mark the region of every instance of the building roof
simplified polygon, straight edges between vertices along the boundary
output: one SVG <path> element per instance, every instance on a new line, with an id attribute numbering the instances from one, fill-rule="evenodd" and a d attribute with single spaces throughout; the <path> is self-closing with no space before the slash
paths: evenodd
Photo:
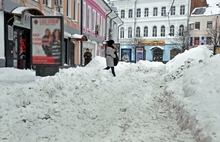
<path id="1" fill-rule="evenodd" d="M 193 10 L 191 16 L 207 16 L 220 14 L 220 4 L 212 4 L 207 7 L 198 7 Z"/>

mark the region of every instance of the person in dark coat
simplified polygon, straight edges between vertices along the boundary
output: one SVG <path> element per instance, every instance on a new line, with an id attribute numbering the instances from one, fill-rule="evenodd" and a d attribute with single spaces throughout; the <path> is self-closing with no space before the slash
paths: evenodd
<path id="1" fill-rule="evenodd" d="M 88 48 L 87 48 L 85 53 L 84 54 L 84 66 L 86 66 L 92 59 L 92 55 Z"/>
<path id="2" fill-rule="evenodd" d="M 105 70 L 109 70 L 111 68 L 112 73 L 115 78 L 116 76 L 114 69 L 114 58 L 116 58 L 115 52 L 116 52 L 114 45 L 114 40 L 110 40 L 108 41 L 107 42 L 106 57 L 106 63 L 107 67 L 103 69 Z"/>

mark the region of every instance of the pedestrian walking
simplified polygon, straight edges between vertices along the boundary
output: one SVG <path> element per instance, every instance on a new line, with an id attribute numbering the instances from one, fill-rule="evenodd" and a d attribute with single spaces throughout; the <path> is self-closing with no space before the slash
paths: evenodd
<path id="1" fill-rule="evenodd" d="M 114 60 L 116 57 L 115 53 L 116 51 L 114 45 L 114 40 L 110 40 L 108 41 L 107 42 L 106 57 L 106 63 L 107 67 L 103 69 L 105 70 L 109 70 L 111 68 L 112 73 L 115 78 L 116 76 L 114 68 Z"/>

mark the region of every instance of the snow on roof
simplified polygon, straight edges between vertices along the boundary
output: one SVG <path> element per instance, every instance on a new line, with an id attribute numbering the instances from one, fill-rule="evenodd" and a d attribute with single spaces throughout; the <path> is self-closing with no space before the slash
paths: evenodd
<path id="1" fill-rule="evenodd" d="M 212 4 L 207 7 L 198 7 L 193 10 L 191 16 L 201 16 L 208 15 L 206 16 L 211 15 L 215 15 L 220 14 L 220 4 Z"/>

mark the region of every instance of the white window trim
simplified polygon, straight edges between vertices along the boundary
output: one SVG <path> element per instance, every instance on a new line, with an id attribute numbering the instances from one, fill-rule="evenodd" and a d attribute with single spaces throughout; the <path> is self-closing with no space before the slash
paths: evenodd
<path id="1" fill-rule="evenodd" d="M 103 18 L 103 38 L 105 35 L 105 18 Z"/>
<path id="2" fill-rule="evenodd" d="M 91 24 L 91 7 L 89 5 L 87 10 L 88 12 L 88 16 L 87 14 L 88 18 L 88 25 L 87 29 L 90 30 L 92 29 Z"/>
<path id="3" fill-rule="evenodd" d="M 83 20 L 83 27 L 86 27 L 86 22 L 87 24 L 86 18 L 87 12 L 86 3 L 84 1 L 83 6 L 83 15 L 84 13 Z"/>
<path id="4" fill-rule="evenodd" d="M 75 4 L 74 10 L 75 18 L 75 19 L 73 20 L 78 21 L 78 4 L 79 4 L 78 0 L 74 0 Z"/>
<path id="5" fill-rule="evenodd" d="M 93 31 L 95 31 L 96 23 L 96 12 L 94 8 L 93 10 Z"/>
<path id="6" fill-rule="evenodd" d="M 71 11 L 72 7 L 72 0 L 69 0 L 67 2 L 68 6 L 68 12 L 66 13 L 68 13 L 67 17 L 71 19 L 72 15 L 72 11 L 71 13 L 72 9 Z M 68 2 L 69 1 L 69 4 Z"/>

